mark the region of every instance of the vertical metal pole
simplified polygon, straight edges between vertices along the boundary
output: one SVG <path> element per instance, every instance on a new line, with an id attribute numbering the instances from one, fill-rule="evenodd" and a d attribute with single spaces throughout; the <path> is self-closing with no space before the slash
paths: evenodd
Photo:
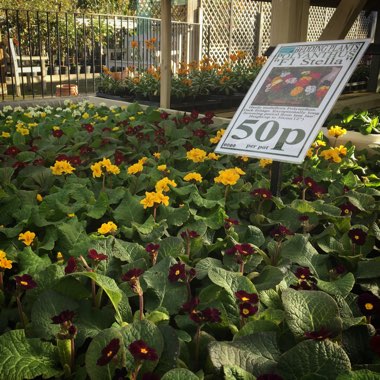
<path id="1" fill-rule="evenodd" d="M 271 173 L 270 190 L 274 196 L 279 196 L 280 194 L 282 178 L 282 163 L 277 161 L 273 161 L 271 169 Z"/>
<path id="2" fill-rule="evenodd" d="M 161 0 L 161 39 L 160 37 L 161 45 L 161 52 L 160 56 L 161 60 L 160 65 L 161 70 L 160 93 L 160 107 L 165 108 L 170 108 L 171 77 L 171 0 Z"/>

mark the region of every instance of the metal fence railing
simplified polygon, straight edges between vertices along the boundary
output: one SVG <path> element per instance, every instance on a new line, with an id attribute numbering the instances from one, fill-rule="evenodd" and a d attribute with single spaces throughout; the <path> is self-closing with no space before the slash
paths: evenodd
<path id="1" fill-rule="evenodd" d="M 160 36 L 161 20 L 153 18 L 99 14 L 76 14 L 19 10 L 0 9 L 0 100 L 60 96 L 63 86 L 75 85 L 81 94 L 90 94 L 95 92 L 104 66 L 113 71 L 119 71 L 132 66 L 137 70 L 142 71 L 152 65 L 159 66 L 160 56 Z M 181 62 L 190 62 L 199 59 L 201 53 L 202 29 L 199 24 L 172 21 L 171 31 L 172 37 L 171 55 L 173 71 L 177 68 Z"/>

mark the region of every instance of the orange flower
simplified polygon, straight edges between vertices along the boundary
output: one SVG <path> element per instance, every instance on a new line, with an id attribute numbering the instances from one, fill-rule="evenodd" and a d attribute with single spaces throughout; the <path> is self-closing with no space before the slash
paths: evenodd
<path id="1" fill-rule="evenodd" d="M 300 86 L 296 86 L 290 93 L 291 96 L 294 97 L 298 95 L 303 92 L 304 88 Z"/>
<path id="2" fill-rule="evenodd" d="M 132 42 L 131 40 L 131 47 L 133 48 L 137 48 L 138 46 L 138 41 L 133 40 Z"/>

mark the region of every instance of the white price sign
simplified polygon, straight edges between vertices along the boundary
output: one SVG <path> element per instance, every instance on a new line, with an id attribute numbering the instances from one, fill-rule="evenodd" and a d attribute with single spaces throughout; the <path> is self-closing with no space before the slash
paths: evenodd
<path id="1" fill-rule="evenodd" d="M 288 44 L 278 45 L 252 85 L 215 150 L 218 153 L 249 156 L 259 158 L 269 158 L 274 160 L 295 163 L 301 163 L 332 108 L 369 44 L 370 40 L 359 40 L 325 41 L 321 42 Z"/>

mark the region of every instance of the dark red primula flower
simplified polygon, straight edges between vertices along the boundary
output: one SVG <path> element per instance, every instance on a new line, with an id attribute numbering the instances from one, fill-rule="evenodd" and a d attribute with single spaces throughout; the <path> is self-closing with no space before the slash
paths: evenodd
<path id="1" fill-rule="evenodd" d="M 122 275 L 121 279 L 124 281 L 128 282 L 132 282 L 138 279 L 144 272 L 144 270 L 140 268 L 133 268 Z"/>
<path id="2" fill-rule="evenodd" d="M 305 222 L 309 221 L 309 216 L 305 215 L 300 215 L 298 219 L 299 219 L 299 221 L 304 223 Z"/>
<path id="3" fill-rule="evenodd" d="M 367 316 L 371 316 L 380 313 L 380 300 L 377 296 L 370 292 L 366 292 L 361 294 L 360 294 L 357 299 L 357 303 L 363 315 Z"/>
<path id="4" fill-rule="evenodd" d="M 358 210 L 352 203 L 348 202 L 347 202 L 339 206 L 340 210 L 341 208 L 341 215 L 344 216 L 350 215 L 354 212 Z"/>
<path id="5" fill-rule="evenodd" d="M 16 156 L 17 154 L 21 152 L 18 148 L 14 146 L 11 146 L 7 148 L 4 153 L 6 155 L 12 156 Z"/>
<path id="6" fill-rule="evenodd" d="M 87 257 L 95 261 L 100 261 L 107 260 L 108 258 L 108 256 L 104 254 L 100 253 L 99 253 L 94 249 L 89 249 Z"/>
<path id="7" fill-rule="evenodd" d="M 157 252 L 160 246 L 159 244 L 149 243 L 145 248 L 145 250 L 149 253 Z"/>
<path id="8" fill-rule="evenodd" d="M 282 225 L 279 226 L 270 231 L 270 235 L 277 240 L 280 240 L 289 235 L 293 235 L 295 234 L 286 227 Z"/>
<path id="9" fill-rule="evenodd" d="M 129 345 L 128 348 L 130 352 L 136 361 L 141 361 L 145 360 L 154 361 L 158 359 L 158 357 L 157 353 L 155 349 L 150 347 L 142 340 L 136 340 Z"/>
<path id="10" fill-rule="evenodd" d="M 235 295 L 238 300 L 244 303 L 251 303 L 255 304 L 258 303 L 259 299 L 257 294 L 255 293 L 249 293 L 243 290 L 238 290 L 240 291 L 235 292 Z"/>
<path id="11" fill-rule="evenodd" d="M 308 339 L 317 340 L 323 340 L 328 338 L 331 337 L 332 333 L 325 328 L 323 326 L 321 329 L 317 331 L 305 332 L 304 336 Z"/>
<path id="12" fill-rule="evenodd" d="M 108 364 L 117 354 L 120 348 L 120 340 L 116 338 L 113 338 L 109 343 L 109 344 L 102 349 L 101 354 L 96 364 L 100 366 L 104 366 Z"/>
<path id="13" fill-rule="evenodd" d="M 257 313 L 258 309 L 258 307 L 248 302 L 244 302 L 239 304 L 240 315 L 244 318 L 248 318 L 248 317 L 253 315 Z"/>
<path id="14" fill-rule="evenodd" d="M 201 311 L 202 315 L 203 318 L 205 322 L 216 323 L 220 322 L 221 320 L 221 313 L 219 309 L 215 308 L 210 308 L 210 307 Z"/>
<path id="15" fill-rule="evenodd" d="M 251 255 L 255 253 L 255 251 L 252 245 L 248 243 L 244 243 L 240 244 L 236 244 L 235 246 L 236 252 L 240 254 L 242 256 L 247 256 Z"/>
<path id="16" fill-rule="evenodd" d="M 190 117 L 194 120 L 196 120 L 198 118 L 199 114 L 199 112 L 195 110 L 193 110 L 190 115 Z"/>
<path id="17" fill-rule="evenodd" d="M 20 276 L 15 276 L 15 280 L 17 285 L 22 289 L 25 290 L 29 290 L 34 288 L 37 287 L 37 283 L 33 280 L 32 276 L 28 274 L 24 274 Z"/>
<path id="18" fill-rule="evenodd" d="M 78 156 L 71 156 L 70 158 L 69 156 L 69 161 L 72 165 L 77 166 L 81 165 L 82 162 L 80 157 Z"/>
<path id="19" fill-rule="evenodd" d="M 56 157 L 56 161 L 69 161 L 69 156 L 68 156 L 65 154 L 60 154 Z"/>
<path id="20" fill-rule="evenodd" d="M 272 194 L 270 190 L 263 188 L 257 188 L 259 189 L 254 189 L 251 193 L 251 195 L 259 197 L 262 199 L 270 199 L 272 198 Z"/>
<path id="21" fill-rule="evenodd" d="M 186 281 L 186 275 L 185 264 L 179 263 L 172 265 L 169 269 L 169 271 L 168 278 L 170 282 L 177 282 L 180 280 Z"/>
<path id="22" fill-rule="evenodd" d="M 66 322 L 72 322 L 73 319 L 75 315 L 75 311 L 65 310 L 59 314 L 51 318 L 53 324 L 62 324 Z"/>
<path id="23" fill-rule="evenodd" d="M 82 125 L 84 129 L 87 129 L 85 130 L 89 133 L 92 133 L 94 130 L 94 126 L 92 124 L 88 123 L 89 124 L 84 124 Z"/>
<path id="24" fill-rule="evenodd" d="M 298 267 L 294 273 L 297 278 L 303 280 L 308 280 L 311 275 L 311 273 L 308 267 Z"/>
<path id="25" fill-rule="evenodd" d="M 190 313 L 195 310 L 195 308 L 199 305 L 199 301 L 200 302 L 198 297 L 194 297 L 187 302 L 183 304 L 181 308 L 182 310 L 182 311 Z"/>
<path id="26" fill-rule="evenodd" d="M 169 115 L 167 112 L 163 111 L 160 113 L 160 117 L 163 121 L 164 120 L 168 119 Z"/>
<path id="27" fill-rule="evenodd" d="M 58 130 L 54 130 L 53 129 L 52 134 L 54 137 L 59 138 L 63 136 L 63 131 L 60 129 L 56 129 Z"/>
<path id="28" fill-rule="evenodd" d="M 199 237 L 199 234 L 195 231 L 186 229 L 188 230 L 181 232 L 181 234 L 180 234 L 182 238 L 187 239 L 185 238 L 189 238 L 191 239 Z"/>
<path id="29" fill-rule="evenodd" d="M 224 228 L 227 229 L 231 228 L 231 226 L 235 225 L 239 225 L 239 221 L 237 219 L 229 218 L 225 218 L 224 221 L 225 221 Z"/>
<path id="30" fill-rule="evenodd" d="M 366 232 L 359 228 L 353 228 L 355 229 L 351 229 L 348 233 L 348 237 L 349 236 L 353 244 L 360 245 L 364 245 L 366 240 L 367 234 Z"/>
<path id="31" fill-rule="evenodd" d="M 67 262 L 65 269 L 64 268 L 65 274 L 69 274 L 74 272 L 78 269 L 77 262 L 76 258 L 74 257 L 70 257 Z"/>

